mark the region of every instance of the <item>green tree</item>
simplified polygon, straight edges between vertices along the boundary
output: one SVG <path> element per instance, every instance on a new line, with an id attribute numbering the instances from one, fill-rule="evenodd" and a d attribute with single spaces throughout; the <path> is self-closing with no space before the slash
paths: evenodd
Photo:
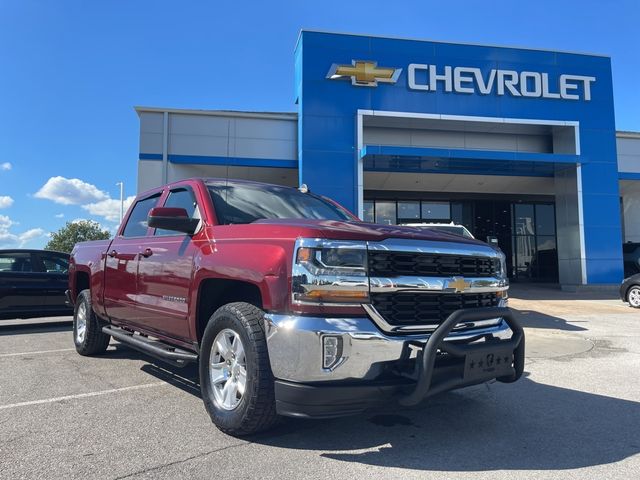
<path id="1" fill-rule="evenodd" d="M 73 222 L 67 222 L 65 226 L 61 228 L 56 232 L 51 232 L 51 238 L 44 248 L 50 250 L 69 253 L 71 252 L 75 244 L 79 242 L 94 240 L 105 240 L 110 238 L 110 233 L 106 230 L 102 230 L 98 223 L 90 220 L 82 220 Z"/>

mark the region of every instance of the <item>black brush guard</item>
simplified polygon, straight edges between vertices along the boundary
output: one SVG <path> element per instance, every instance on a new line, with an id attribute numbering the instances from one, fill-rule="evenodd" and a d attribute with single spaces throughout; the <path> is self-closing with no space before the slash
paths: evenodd
<path id="1" fill-rule="evenodd" d="M 525 345 L 524 331 L 510 309 L 505 307 L 459 309 L 448 317 L 431 335 L 417 357 L 417 382 L 413 390 L 399 399 L 400 404 L 407 406 L 416 405 L 426 398 L 450 390 L 480 383 L 493 379 L 507 383 L 515 382 L 521 377 L 524 367 Z M 459 323 L 474 322 L 502 317 L 512 331 L 512 337 L 507 340 L 497 340 L 468 344 L 456 344 L 443 341 Z M 432 385 L 432 382 L 438 350 L 454 357 L 464 357 L 464 375 L 449 378 Z"/>

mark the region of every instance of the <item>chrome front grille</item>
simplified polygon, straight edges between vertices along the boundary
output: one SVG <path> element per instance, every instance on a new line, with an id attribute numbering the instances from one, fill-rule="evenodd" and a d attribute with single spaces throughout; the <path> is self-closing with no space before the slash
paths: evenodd
<path id="1" fill-rule="evenodd" d="M 499 259 L 490 257 L 466 255 L 440 254 L 404 251 L 369 251 L 368 255 L 368 263 L 369 275 L 373 277 L 416 276 L 445 277 L 457 276 L 476 277 L 493 277 L 499 272 Z"/>

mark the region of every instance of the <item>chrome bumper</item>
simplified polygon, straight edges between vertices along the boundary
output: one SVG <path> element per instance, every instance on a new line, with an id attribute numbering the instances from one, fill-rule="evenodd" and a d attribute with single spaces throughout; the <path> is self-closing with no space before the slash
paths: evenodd
<path id="1" fill-rule="evenodd" d="M 425 344 L 432 334 L 416 335 L 390 336 L 382 333 L 369 318 L 331 318 L 289 315 L 265 314 L 265 329 L 272 371 L 276 379 L 303 383 L 310 382 L 348 380 L 373 380 L 382 372 L 384 362 L 398 361 L 406 350 L 407 341 L 413 344 Z M 502 340 L 510 338 L 512 333 L 506 322 L 500 321 L 499 325 L 462 331 L 452 331 L 444 341 L 466 340 L 482 336 L 489 335 Z M 324 335 L 341 336 L 343 349 L 341 359 L 332 369 L 323 369 L 322 364 L 322 339 Z"/>

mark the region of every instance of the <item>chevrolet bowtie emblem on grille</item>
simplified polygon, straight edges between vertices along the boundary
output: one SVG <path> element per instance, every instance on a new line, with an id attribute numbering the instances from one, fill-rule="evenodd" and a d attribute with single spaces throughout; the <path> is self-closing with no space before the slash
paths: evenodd
<path id="1" fill-rule="evenodd" d="M 464 277 L 452 277 L 452 279 L 447 282 L 447 289 L 454 289 L 455 293 L 460 293 L 470 286 L 470 282 L 465 281 Z"/>
<path id="2" fill-rule="evenodd" d="M 379 82 L 384 83 L 396 83 L 401 73 L 402 69 L 389 67 L 377 67 L 377 62 L 369 61 L 359 61 L 353 60 L 351 65 L 345 65 L 333 64 L 330 69 L 327 75 L 326 79 L 342 79 L 347 80 L 350 78 L 353 85 L 375 87 Z"/>

